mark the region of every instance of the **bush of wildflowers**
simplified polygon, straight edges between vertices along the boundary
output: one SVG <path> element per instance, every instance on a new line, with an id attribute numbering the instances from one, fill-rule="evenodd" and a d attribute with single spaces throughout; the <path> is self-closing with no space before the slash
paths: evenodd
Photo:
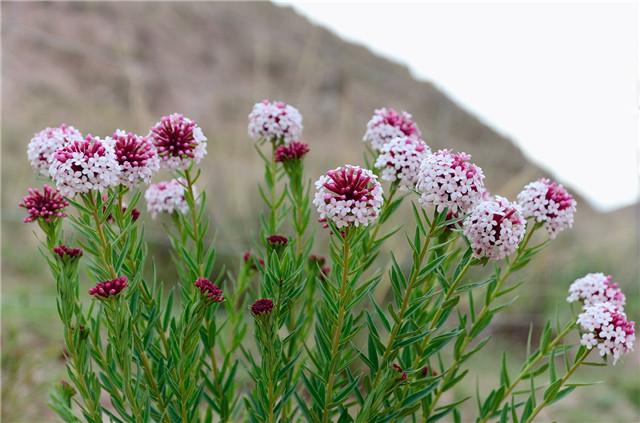
<path id="1" fill-rule="evenodd" d="M 511 276 L 526 266 L 554 238 L 572 225 L 577 203 L 562 185 L 544 178 L 526 185 L 515 202 L 485 190 L 483 171 L 468 154 L 447 150 L 431 151 L 411 115 L 388 108 L 377 109 L 365 130 L 365 165 L 342 164 L 311 181 L 303 166 L 311 148 L 301 140 L 303 125 L 299 111 L 286 103 L 266 101 L 255 104 L 249 116 L 248 132 L 264 164 L 264 181 L 258 188 L 264 203 L 254 246 L 229 270 L 217 268 L 205 186 L 197 188 L 208 141 L 196 122 L 177 113 L 164 117 L 143 136 L 117 129 L 110 137 L 85 136 L 69 125 L 43 129 L 28 144 L 28 158 L 36 173 L 50 179 L 42 189 L 31 189 L 20 204 L 28 212 L 24 222 L 36 222 L 43 231 L 42 251 L 57 287 L 57 308 L 62 324 L 68 377 L 52 390 L 50 405 L 64 421 L 169 422 L 221 421 L 284 422 L 474 421 L 531 422 L 545 408 L 582 386 L 569 379 L 582 366 L 601 366 L 618 361 L 634 346 L 634 323 L 624 314 L 625 297 L 611 276 L 591 272 L 567 287 L 572 316 L 565 322 L 547 323 L 537 340 L 529 333 L 527 354 L 517 374 L 508 372 L 508 355 L 501 357 L 499 383 L 486 395 L 477 394 L 475 416 L 462 415 L 460 406 L 469 398 L 457 398 L 451 390 L 467 380 L 469 357 L 481 352 L 490 339 L 485 331 L 497 314 L 509 306 L 520 283 L 511 282 Z M 164 222 L 179 283 L 172 287 L 161 283 L 148 252 L 144 229 L 145 216 Z M 410 257 L 381 257 L 386 239 L 405 234 Z M 389 218 L 404 207 L 414 218 L 400 227 L 389 227 Z M 314 235 L 318 230 L 330 233 L 327 252 L 318 255 Z M 379 284 L 390 284 L 390 296 L 377 301 L 372 294 Z M 160 171 L 171 177 L 150 185 Z"/>

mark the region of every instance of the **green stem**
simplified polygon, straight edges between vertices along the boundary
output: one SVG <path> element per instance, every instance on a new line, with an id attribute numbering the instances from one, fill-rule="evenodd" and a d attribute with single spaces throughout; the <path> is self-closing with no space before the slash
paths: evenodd
<path id="1" fill-rule="evenodd" d="M 524 253 L 529 242 L 533 234 L 537 228 L 537 226 L 527 233 L 518 250 L 515 259 L 511 261 L 507 270 L 497 282 L 495 287 L 485 302 L 480 312 L 476 317 L 476 321 L 481 321 L 486 314 L 490 312 L 490 306 L 511 274 L 514 268 L 514 264 L 517 263 Z M 459 355 L 455 358 L 453 363 L 447 372 L 446 376 L 443 376 L 442 380 L 437 389 L 433 399 L 427 409 L 426 413 L 423 417 L 426 421 L 444 392 L 444 387 L 451 381 L 462 362 L 462 358 L 465 351 L 472 339 L 469 335 L 465 333 Z"/>
<path id="2" fill-rule="evenodd" d="M 591 350 L 585 349 L 581 356 L 577 357 L 575 362 L 568 371 L 562 378 L 557 389 L 559 390 L 568 380 L 572 376 L 589 354 Z M 541 410 L 549 404 L 551 398 L 543 400 L 538 406 L 536 406 L 530 416 L 524 421 L 521 423 L 529 423 L 533 421 L 535 417 L 539 414 Z"/>
<path id="3" fill-rule="evenodd" d="M 374 393 L 380 386 L 380 379 L 386 369 L 391 355 L 394 350 L 393 346 L 399 331 L 402 327 L 404 316 L 408 308 L 413 289 L 418 281 L 418 278 L 422 264 L 429 249 L 430 242 L 434 233 L 436 217 L 434 216 L 430 226 L 430 229 L 427 237 L 417 258 L 414 263 L 411 273 L 410 279 L 406 288 L 398 315 L 391 332 L 374 378 L 371 387 Z M 369 421 L 371 411 L 375 410 L 374 403 L 376 401 L 375 394 L 369 397 L 357 419 L 358 422 L 365 422 Z M 394 194 L 392 190 L 390 197 Z"/>
<path id="4" fill-rule="evenodd" d="M 503 394 L 501 400 L 495 404 L 494 409 L 498 408 L 504 399 L 508 397 L 517 386 L 535 367 L 540 360 L 563 339 L 565 335 L 575 327 L 575 322 L 570 321 L 549 344 L 545 350 L 536 352 Z M 488 413 L 487 415 L 479 419 L 477 423 L 484 423 L 491 418 L 491 413 Z"/>
<path id="5" fill-rule="evenodd" d="M 199 273 L 196 277 L 204 276 L 204 240 L 200 231 L 198 215 L 198 210 L 194 187 L 194 181 L 191 174 L 190 169 L 186 169 L 184 173 L 189 197 L 189 206 L 192 228 L 193 241 L 194 241 L 196 248 L 196 263 Z"/>
<path id="6" fill-rule="evenodd" d="M 328 374 L 322 419 L 323 423 L 329 422 L 331 414 L 331 406 L 333 391 L 335 380 L 335 370 L 338 360 L 338 352 L 340 343 L 340 339 L 344 323 L 346 311 L 346 297 L 348 281 L 349 263 L 349 257 L 350 251 L 349 246 L 348 233 L 343 234 L 342 269 L 341 284 L 339 292 L 339 308 L 335 326 L 332 334 L 331 351 L 331 356 L 328 368 L 327 370 Z"/>

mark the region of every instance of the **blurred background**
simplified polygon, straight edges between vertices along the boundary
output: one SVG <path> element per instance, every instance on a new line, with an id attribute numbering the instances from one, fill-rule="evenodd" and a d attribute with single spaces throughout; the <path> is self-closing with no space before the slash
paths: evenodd
<path id="1" fill-rule="evenodd" d="M 65 122 L 84 132 L 105 136 L 120 128 L 143 134 L 163 115 L 178 111 L 198 122 L 209 139 L 209 154 L 202 163 L 205 177 L 200 185 L 208 192 L 221 263 L 234 268 L 256 235 L 261 202 L 256 185 L 262 174 L 261 164 L 246 133 L 247 116 L 253 103 L 267 97 L 293 103 L 304 116 L 304 140 L 312 146 L 306 168 L 311 178 L 342 163 L 362 163 L 364 128 L 374 109 L 385 105 L 412 113 L 431 149 L 451 148 L 472 153 L 473 161 L 484 169 L 490 192 L 514 198 L 523 185 L 542 176 L 557 177 L 577 194 L 578 208 L 574 229 L 563 233 L 531 266 L 517 302 L 495 321 L 491 329 L 495 341 L 477 356 L 462 391 L 474 392 L 476 379 L 483 388 L 497 379 L 501 351 L 509 350 L 514 368 L 522 356 L 530 323 L 537 329 L 559 308 L 563 309 L 569 283 L 588 272 L 611 273 L 628 295 L 628 314 L 638 321 L 640 288 L 637 184 L 633 144 L 638 128 L 619 128 L 619 113 L 584 115 L 579 128 L 558 114 L 551 121 L 534 113 L 519 113 L 517 122 L 531 121 L 540 131 L 527 131 L 524 125 L 509 126 L 509 116 L 464 88 L 465 72 L 475 85 L 484 84 L 478 76 L 502 65 L 477 52 L 477 45 L 461 42 L 441 58 L 475 55 L 479 68 L 457 69 L 458 78 L 447 78 L 446 67 L 432 65 L 442 79 L 427 80 L 429 69 L 410 59 L 399 42 L 396 56 L 388 44 L 354 44 L 335 34 L 326 25 L 354 42 L 367 38 L 344 25 L 344 17 L 355 8 L 324 10 L 267 3 L 138 2 L 2 3 L 2 420 L 6 422 L 38 422 L 55 420 L 45 404 L 52 384 L 63 378 L 62 339 L 57 320 L 53 285 L 33 234 L 36 225 L 22 225 L 23 211 L 16 206 L 28 187 L 45 183 L 35 179 L 26 157 L 26 145 L 37 130 Z M 640 355 L 634 352 L 613 368 L 596 368 L 577 375 L 582 382 L 602 380 L 602 384 L 576 391 L 568 399 L 549 408 L 539 421 L 582 422 L 640 422 Z M 606 81 L 591 80 L 590 93 L 576 99 L 576 107 L 590 100 L 597 109 L 616 110 L 615 98 L 597 94 L 613 91 Z M 159 224 L 145 217 L 155 257 L 168 257 L 166 241 Z M 550 87 L 541 82 L 546 95 L 523 99 L 542 110 L 558 104 Z M 482 86 L 498 98 L 516 88 L 493 77 Z M 408 25 L 392 18 L 371 40 L 385 39 Z M 591 189 L 585 174 L 598 176 L 616 194 L 606 197 Z M 537 87 L 536 68 L 517 76 L 528 88 Z M 596 141 L 580 134 L 598 134 L 601 127 L 611 127 L 611 137 Z M 558 72 L 570 81 L 561 64 L 547 63 L 546 73 Z M 367 6 L 361 5 L 353 20 L 367 20 Z M 402 249 L 403 239 L 397 235 L 386 248 Z M 556 127 L 577 137 L 557 138 Z M 567 49 L 565 60 L 571 63 L 572 51 Z M 385 13 L 377 4 L 374 13 Z M 475 38 L 471 30 L 463 38 Z M 600 165 L 588 160 L 600 157 Z M 617 151 L 618 158 L 606 154 Z"/>

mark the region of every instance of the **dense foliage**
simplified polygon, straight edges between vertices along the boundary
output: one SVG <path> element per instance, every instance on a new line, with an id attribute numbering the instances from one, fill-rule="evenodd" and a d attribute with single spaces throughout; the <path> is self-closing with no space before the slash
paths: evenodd
<path id="1" fill-rule="evenodd" d="M 57 188 L 31 189 L 21 204 L 28 212 L 27 222 L 37 222 L 45 234 L 42 250 L 56 283 L 59 316 L 63 324 L 68 378 L 53 389 L 50 405 L 64 421 L 155 421 L 356 422 L 464 420 L 530 422 L 545 408 L 579 387 L 568 380 L 581 365 L 604 366 L 606 362 L 586 360 L 593 350 L 614 363 L 634 345 L 634 325 L 624 314 L 625 297 L 610 277 L 593 272 L 571 284 L 568 300 L 582 309 L 566 322 L 547 322 L 538 340 L 529 333 L 527 355 L 518 374 L 509 374 L 506 353 L 501 359 L 500 383 L 486 396 L 476 394 L 477 415 L 462 417 L 459 405 L 471 398 L 456 398 L 453 387 L 467 382 L 467 361 L 490 341 L 485 331 L 495 317 L 515 300 L 513 292 L 524 282 L 512 282 L 511 276 L 526 266 L 550 242 L 532 243 L 538 231 L 550 240 L 572 225 L 576 202 L 563 186 L 543 178 L 524 187 L 516 202 L 486 192 L 483 172 L 467 154 L 444 150 L 431 152 L 410 114 L 379 108 L 367 126 L 365 166 L 345 165 L 326 172 L 312 185 L 303 167 L 311 148 L 301 141 L 302 117 L 293 106 L 266 100 L 255 105 L 249 116 L 249 133 L 264 164 L 264 181 L 258 188 L 265 205 L 254 246 L 239 261 L 239 269 L 228 270 L 216 266 L 215 229 L 207 215 L 207 190 L 196 188 L 208 141 L 196 122 L 176 113 L 162 118 L 145 137 L 119 130 L 109 137 L 84 136 L 68 125 L 42 130 L 31 141 L 27 153 L 35 171 L 50 178 Z M 151 218 L 163 219 L 179 281 L 167 289 L 148 254 L 143 215 L 137 208 L 143 196 Z M 391 237 L 405 237 L 411 252 L 410 260 L 380 256 L 384 242 Z M 403 206 L 412 209 L 413 220 L 400 227 L 389 227 L 389 218 Z M 315 254 L 317 230 L 329 232 L 327 258 Z M 391 284 L 391 296 L 378 302 L 373 294 L 378 284 Z M 142 189 L 161 169 L 172 174 L 172 179 Z M 312 208 L 317 208 L 319 224 L 314 223 Z M 567 336 L 578 331 L 580 342 Z M 88 307 L 84 295 L 94 297 Z"/>

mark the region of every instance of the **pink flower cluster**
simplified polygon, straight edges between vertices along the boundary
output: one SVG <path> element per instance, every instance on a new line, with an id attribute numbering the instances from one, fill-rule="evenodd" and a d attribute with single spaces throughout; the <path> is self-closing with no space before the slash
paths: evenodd
<path id="1" fill-rule="evenodd" d="M 576 201 L 567 191 L 562 185 L 545 178 L 542 178 L 537 181 L 532 182 L 525 186 L 523 190 L 517 197 L 525 218 L 534 218 L 536 222 L 542 222 L 549 235 L 552 239 L 556 237 L 559 232 L 572 226 L 576 209 Z"/>
<path id="2" fill-rule="evenodd" d="M 199 163 L 206 154 L 206 145 L 207 140 L 202 131 L 196 123 L 190 119 L 178 113 L 174 113 L 164 117 L 152 127 L 149 136 L 152 140 L 157 150 L 162 166 L 172 170 L 181 169 L 187 169 L 192 162 Z"/>
<path id="3" fill-rule="evenodd" d="M 417 139 L 421 139 L 421 133 L 419 129 L 409 113 L 403 111 L 399 113 L 391 108 L 383 108 L 375 110 L 368 124 L 362 141 L 369 142 L 374 150 L 381 151 L 382 147 L 393 139 L 399 137 L 409 137 Z"/>
<path id="4" fill-rule="evenodd" d="M 608 302 L 619 308 L 623 308 L 625 304 L 626 299 L 624 294 L 617 284 L 612 281 L 612 276 L 606 276 L 602 273 L 590 273 L 578 279 L 571 284 L 569 288 L 569 295 L 566 300 L 570 303 L 578 301 L 585 306 L 590 306 L 599 303 Z"/>
<path id="5" fill-rule="evenodd" d="M 634 322 L 628 320 L 623 309 L 609 302 L 603 302 L 585 307 L 583 312 L 578 317 L 577 322 L 580 326 L 582 333 L 581 340 L 581 344 L 590 349 L 597 347 L 600 355 L 604 357 L 612 356 L 614 366 L 619 358 L 624 354 L 633 349 L 635 338 Z"/>
<path id="6" fill-rule="evenodd" d="M 77 194 L 95 190 L 100 192 L 119 184 L 132 188 L 141 182 L 147 184 L 155 172 L 159 170 L 161 164 L 170 169 L 185 169 L 193 162 L 199 162 L 206 154 L 206 138 L 196 123 L 179 114 L 175 113 L 161 119 L 150 131 L 149 136 L 141 136 L 118 129 L 112 136 L 104 139 L 90 135 L 83 139 L 79 131 L 72 127 L 64 124 L 57 128 L 47 128 L 35 135 L 29 144 L 27 153 L 32 166 L 40 173 L 51 177 L 62 195 L 71 197 Z"/>
<path id="7" fill-rule="evenodd" d="M 272 299 L 262 298 L 264 299 L 259 299 L 254 302 L 251 307 L 251 312 L 254 316 L 258 316 L 271 313 L 273 309 L 274 305 Z"/>
<path id="8" fill-rule="evenodd" d="M 275 158 L 275 162 L 282 163 L 289 162 L 295 160 L 301 160 L 310 150 L 309 146 L 305 143 L 298 141 L 292 141 L 291 143 L 279 146 L 274 153 Z"/>
<path id="9" fill-rule="evenodd" d="M 375 163 L 375 167 L 382 170 L 381 175 L 381 180 L 392 181 L 398 181 L 400 190 L 406 191 L 414 188 L 417 181 L 421 165 L 423 161 L 431 152 L 428 146 L 421 140 L 417 138 L 402 136 L 393 139 L 381 147 L 379 155 Z"/>
<path id="10" fill-rule="evenodd" d="M 516 250 L 526 231 L 526 222 L 515 203 L 511 203 L 504 197 L 497 196 L 493 199 L 484 201 L 475 207 L 463 223 L 463 232 L 470 242 L 476 258 L 486 258 L 492 260 L 500 260 L 512 254 Z"/>
<path id="11" fill-rule="evenodd" d="M 53 252 L 63 259 L 74 259 L 82 257 L 83 253 L 83 250 L 79 248 L 72 248 L 62 244 L 53 248 Z"/>
<path id="12" fill-rule="evenodd" d="M 185 182 L 180 179 L 172 179 L 172 180 L 160 182 L 149 186 L 144 195 L 147 205 L 147 209 L 151 214 L 153 219 L 160 213 L 170 213 L 179 212 L 183 214 L 188 211 L 188 206 L 185 197 Z"/>
<path id="13" fill-rule="evenodd" d="M 119 181 L 122 185 L 132 188 L 141 182 L 145 184 L 149 183 L 153 174 L 159 170 L 159 159 L 156 149 L 149 138 L 140 136 L 129 132 L 118 130 L 113 134 L 112 139 L 116 159 L 121 169 L 119 176 Z"/>
<path id="14" fill-rule="evenodd" d="M 440 150 L 435 153 L 426 156 L 422 162 L 417 179 L 416 189 L 420 194 L 420 202 L 423 207 L 435 206 L 437 211 L 442 211 L 446 208 L 453 213 L 467 213 L 482 200 L 485 191 L 484 184 L 484 175 L 481 168 L 470 162 L 471 156 L 465 153 L 455 153 L 448 150 Z"/>
<path id="15" fill-rule="evenodd" d="M 329 171 L 315 182 L 316 191 L 313 203 L 317 208 L 321 221 L 330 220 L 339 228 L 353 225 L 358 226 L 367 226 L 378 217 L 383 201 L 383 192 L 381 184 L 377 181 L 377 177 L 369 170 L 350 165 L 346 165 Z"/>
<path id="16" fill-rule="evenodd" d="M 65 217 L 64 210 L 69 204 L 58 191 L 45 184 L 41 193 L 38 189 L 30 188 L 28 191 L 28 195 L 24 197 L 19 206 L 25 208 L 29 214 L 24 220 L 25 224 L 31 222 L 41 219 L 49 224 L 53 219 Z"/>
<path id="17" fill-rule="evenodd" d="M 224 301 L 223 291 L 215 284 L 208 279 L 204 278 L 198 278 L 194 284 L 200 290 L 201 294 L 205 297 L 207 301 L 212 302 L 220 302 Z"/>
<path id="18" fill-rule="evenodd" d="M 67 125 L 63 123 L 58 127 L 53 128 L 48 127 L 34 135 L 29 144 L 27 150 L 28 158 L 34 170 L 44 176 L 49 176 L 49 168 L 53 159 L 54 153 L 60 148 L 66 144 L 76 141 L 81 141 L 83 138 L 82 133 L 72 126 Z"/>
<path id="19" fill-rule="evenodd" d="M 248 127 L 248 133 L 251 138 L 256 141 L 265 140 L 269 142 L 288 144 L 292 142 L 300 139 L 303 130 L 302 117 L 298 110 L 292 106 L 280 101 L 270 101 L 265 99 L 261 102 L 254 105 L 248 117 L 249 122 Z"/>
<path id="20" fill-rule="evenodd" d="M 95 287 L 89 290 L 89 294 L 96 297 L 104 299 L 118 295 L 119 293 L 127 287 L 128 281 L 126 276 L 122 276 L 115 279 L 101 282 L 98 282 Z"/>

